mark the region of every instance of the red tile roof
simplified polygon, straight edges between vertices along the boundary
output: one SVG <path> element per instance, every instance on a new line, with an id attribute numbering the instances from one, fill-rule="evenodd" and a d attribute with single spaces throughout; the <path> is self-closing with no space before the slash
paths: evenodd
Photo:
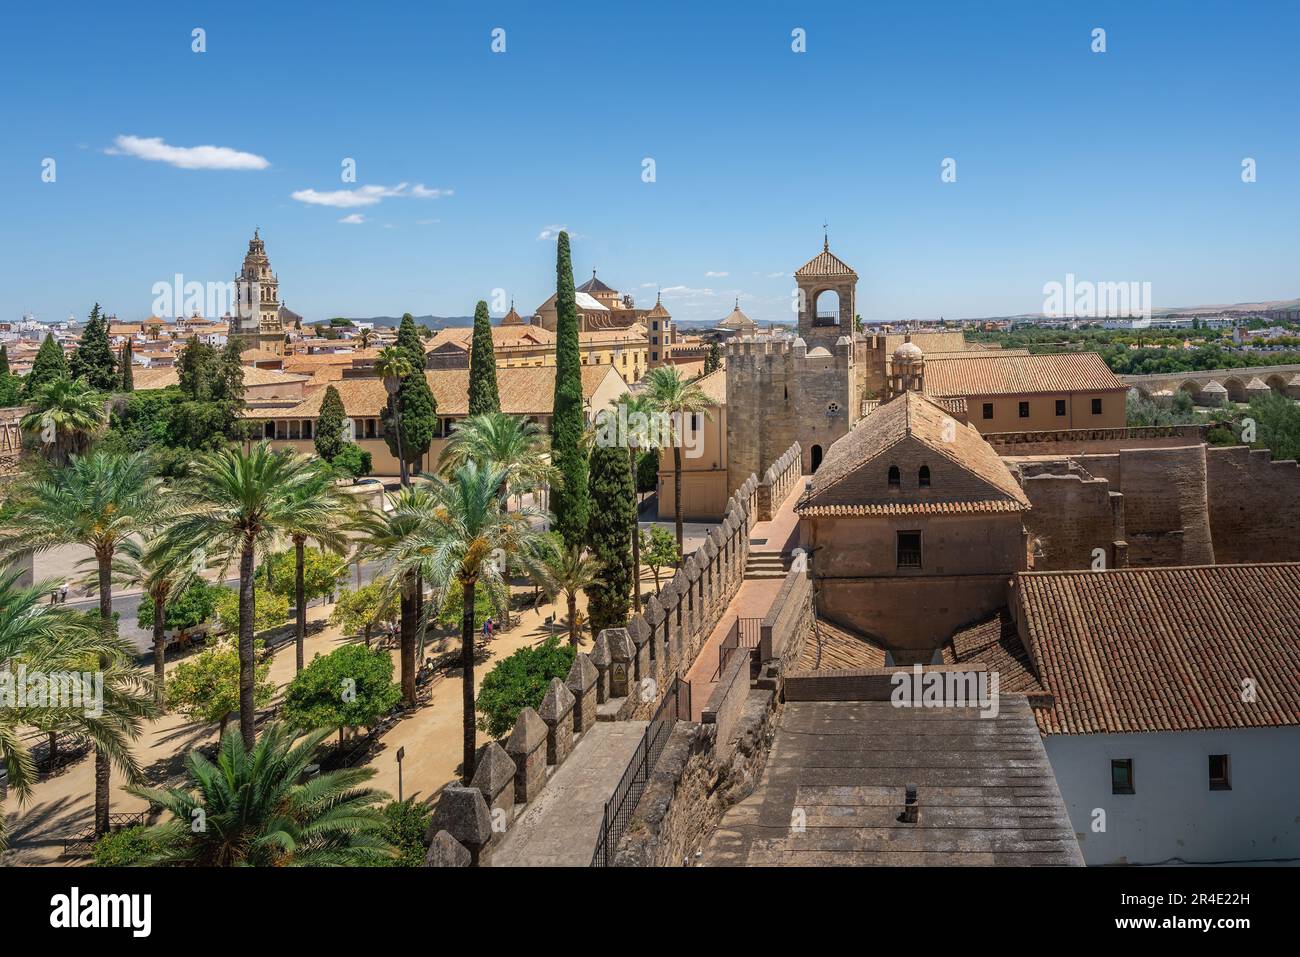
<path id="1" fill-rule="evenodd" d="M 986 396 L 1008 394 L 1062 393 L 1082 391 L 1122 390 L 1127 387 L 1109 368 L 1098 353 L 1086 352 L 1039 355 L 1012 355 L 991 351 L 931 358 L 927 356 L 924 374 L 924 389 L 928 396 Z"/>
<path id="2" fill-rule="evenodd" d="M 941 648 L 943 663 L 948 665 L 978 662 L 999 675 L 999 693 L 1041 693 L 1042 687 L 1034 673 L 1032 660 L 1020 641 L 1014 621 L 1005 607 L 989 618 L 954 632 L 949 642 Z"/>
<path id="3" fill-rule="evenodd" d="M 1043 733 L 1076 734 L 1300 725 L 1300 563 L 1273 564 L 1135 568 L 1105 571 L 1019 573 L 1016 580 L 1023 626 L 1041 683 L 1055 698 L 1053 706 L 1037 711 Z M 1243 700 L 1247 681 L 1254 683 L 1253 700 Z"/>

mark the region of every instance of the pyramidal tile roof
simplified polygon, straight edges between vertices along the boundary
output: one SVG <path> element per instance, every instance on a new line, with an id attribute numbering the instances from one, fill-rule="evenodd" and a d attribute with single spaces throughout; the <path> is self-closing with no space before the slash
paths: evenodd
<path id="1" fill-rule="evenodd" d="M 577 292 L 591 293 L 596 292 L 614 292 L 616 291 L 596 277 L 595 270 L 593 270 L 592 278 L 588 280 L 576 288 Z"/>
<path id="2" fill-rule="evenodd" d="M 822 251 L 793 274 L 796 278 L 849 277 L 856 279 L 857 275 L 853 269 L 829 251 L 828 242 L 824 242 L 824 246 Z"/>

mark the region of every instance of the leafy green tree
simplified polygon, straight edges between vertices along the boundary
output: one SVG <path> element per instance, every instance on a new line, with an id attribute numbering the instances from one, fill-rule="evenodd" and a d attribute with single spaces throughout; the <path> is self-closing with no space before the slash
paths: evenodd
<path id="1" fill-rule="evenodd" d="M 81 336 L 80 342 L 72 357 L 69 367 L 71 377 L 84 380 L 92 389 L 102 392 L 113 392 L 120 386 L 120 377 L 108 336 L 106 321 L 101 312 L 99 304 L 95 303 Z"/>
<path id="2" fill-rule="evenodd" d="M 95 392 L 84 381 L 63 378 L 50 381 L 31 397 L 31 410 L 20 421 L 21 430 L 33 438 L 44 457 L 55 466 L 66 465 L 73 456 L 83 456 L 89 449 L 92 441 L 107 419 L 102 396 Z"/>
<path id="3" fill-rule="evenodd" d="M 25 381 L 25 392 L 27 397 L 35 396 L 46 384 L 58 379 L 69 378 L 69 366 L 62 347 L 50 332 L 43 341 L 33 362 L 32 368 Z"/>
<path id="4" fill-rule="evenodd" d="M 564 644 L 554 637 L 549 637 L 538 646 L 525 646 L 497 663 L 482 681 L 476 703 L 479 714 L 478 727 L 493 739 L 500 739 L 509 734 L 524 707 L 539 708 L 552 678 L 565 679 L 574 661 L 576 650 L 573 646 Z"/>
<path id="5" fill-rule="evenodd" d="M 132 341 L 129 337 L 122 347 L 120 362 L 121 375 L 119 389 L 125 393 L 134 392 L 133 369 L 133 352 Z"/>
<path id="6" fill-rule="evenodd" d="M 318 416 L 314 438 L 314 445 L 317 455 L 330 464 L 343 448 L 344 442 L 343 429 L 345 414 L 344 407 L 337 389 L 331 384 L 325 391 Z"/>
<path id="7" fill-rule="evenodd" d="M 164 605 L 164 628 L 177 631 L 187 631 L 216 618 L 218 597 L 231 590 L 202 579 L 196 579 Z M 138 611 L 138 625 L 142 628 L 152 628 L 155 624 L 155 599 L 147 592 L 141 599 Z"/>
<path id="8" fill-rule="evenodd" d="M 0 407 L 11 407 L 20 404 L 23 391 L 21 378 L 11 373 L 7 352 L 7 344 L 0 343 Z"/>
<path id="9" fill-rule="evenodd" d="M 231 715 L 239 710 L 241 699 L 241 672 L 239 649 L 233 641 L 225 640 L 211 644 L 198 654 L 178 662 L 166 682 L 165 697 L 168 709 L 178 710 L 192 720 L 205 724 L 218 724 L 223 736 Z M 270 679 L 270 661 L 255 665 L 253 694 L 257 708 L 269 707 L 276 690 L 275 683 Z M 257 642 L 254 649 L 260 653 L 263 643 Z"/>
<path id="10" fill-rule="evenodd" d="M 389 865 L 396 867 L 423 867 L 426 854 L 424 839 L 431 817 L 431 810 L 425 805 L 409 799 L 404 801 L 393 801 L 384 807 L 383 812 L 386 822 L 385 837 L 388 842 L 398 849 L 398 856 Z"/>
<path id="11" fill-rule="evenodd" d="M 259 585 L 255 590 L 253 624 L 254 631 L 259 632 L 280 626 L 289 618 L 289 599 L 285 595 L 272 592 Z M 221 587 L 216 595 L 214 612 L 217 619 L 228 634 L 238 636 L 242 625 L 240 602 L 240 593 L 234 589 Z"/>
<path id="12" fill-rule="evenodd" d="M 557 528 L 568 547 L 579 547 L 585 543 L 590 504 L 587 486 L 588 466 L 583 443 L 585 424 L 581 375 L 581 361 L 577 309 L 568 232 L 560 231 L 557 243 L 557 270 L 556 307 L 557 311 L 555 388 L 551 423 L 552 459 L 561 476 L 559 484 L 552 492 L 552 504 Z"/>
<path id="13" fill-rule="evenodd" d="M 319 548 L 303 547 L 303 582 L 304 604 L 334 595 L 347 576 L 347 563 L 339 554 L 325 551 Z M 284 598 L 290 602 L 296 601 L 296 550 L 290 549 L 274 553 L 270 558 L 271 592 Z M 265 564 L 258 573 L 258 587 L 265 585 Z"/>
<path id="14" fill-rule="evenodd" d="M 330 624 L 341 628 L 345 634 L 361 634 L 368 649 L 372 633 L 375 628 L 392 628 L 399 613 L 396 597 L 379 582 L 371 582 L 356 589 L 346 590 L 339 594 L 329 620 Z"/>
<path id="15" fill-rule="evenodd" d="M 282 719 L 297 730 L 306 731 L 318 728 L 338 729 L 342 745 L 344 730 L 372 726 L 392 710 L 401 698 L 400 688 L 393 682 L 393 660 L 387 652 L 347 643 L 324 655 L 318 655 L 294 677 L 286 689 L 281 710 Z"/>
<path id="16" fill-rule="evenodd" d="M 642 559 L 651 569 L 656 583 L 656 594 L 661 590 L 660 575 L 661 569 L 674 566 L 680 561 L 681 551 L 673 535 L 661 526 L 651 526 L 648 533 L 642 533 L 641 550 Z"/>
<path id="17" fill-rule="evenodd" d="M 196 566 L 201 559 L 196 556 L 174 555 L 161 548 L 142 546 L 136 542 L 127 542 L 122 549 L 123 557 L 115 563 L 114 578 L 120 584 L 142 588 L 143 592 L 138 609 L 138 623 L 141 628 L 152 628 L 154 649 L 154 676 L 155 704 L 160 708 L 164 705 L 166 629 L 184 632 L 210 619 L 215 612 L 215 598 L 219 588 L 199 578 Z"/>
<path id="18" fill-rule="evenodd" d="M 6 343 L 0 343 L 0 376 L 7 376 L 11 375 L 11 371 Z"/>
<path id="19" fill-rule="evenodd" d="M 382 350 L 376 365 L 376 373 L 387 380 L 396 377 L 399 381 L 396 392 L 391 391 L 383 417 L 386 443 L 391 453 L 402 460 L 403 484 L 408 484 L 407 475 L 412 468 L 418 470 L 419 464 L 429 449 L 438 427 L 437 406 L 425 376 L 425 355 L 422 342 L 411 315 L 407 312 L 400 323 L 394 349 L 404 355 L 409 363 L 408 367 L 393 366 L 383 357 L 388 350 Z"/>
<path id="20" fill-rule="evenodd" d="M 300 485 L 312 481 L 316 471 L 307 457 L 290 451 L 274 451 L 264 441 L 247 453 L 237 447 L 204 454 L 195 465 L 189 482 L 175 491 L 184 508 L 162 536 L 169 550 L 193 552 L 201 549 L 227 566 L 238 557 L 240 579 L 238 629 L 241 673 L 240 724 L 246 746 L 251 747 L 255 739 L 255 707 L 253 694 L 254 570 L 256 552 L 285 530 L 294 505 L 293 494 Z"/>
<path id="21" fill-rule="evenodd" d="M 345 442 L 330 463 L 337 473 L 356 479 L 370 474 L 373 469 L 371 452 L 363 450 L 357 443 Z"/>
<path id="22" fill-rule="evenodd" d="M 655 451 L 646 451 L 641 454 L 637 461 L 636 489 L 638 493 L 643 494 L 654 492 L 657 488 L 658 478 L 659 452 Z"/>
<path id="23" fill-rule="evenodd" d="M 134 788 L 132 792 L 167 811 L 171 819 L 148 829 L 147 836 L 153 847 L 150 863 L 186 866 L 318 866 L 357 867 L 386 863 L 397 853 L 385 836 L 387 821 L 377 806 L 389 796 L 363 785 L 376 773 L 370 768 L 351 768 L 322 773 L 303 783 L 303 772 L 315 761 L 318 748 L 330 730 L 317 730 L 295 741 L 296 732 L 284 724 L 268 726 L 257 745 L 250 749 L 233 729 L 223 736 L 215 765 L 194 750 L 186 757 L 192 790 Z M 194 820 L 203 819 L 205 827 L 194 828 Z"/>
<path id="24" fill-rule="evenodd" d="M 500 413 L 500 403 L 496 373 L 496 364 L 494 344 L 487 303 L 481 299 L 476 306 L 473 329 L 470 364 L 468 412 L 472 416 L 487 413 Z"/>
<path id="25" fill-rule="evenodd" d="M 689 419 L 694 416 L 711 417 L 712 403 L 696 383 L 687 380 L 675 366 L 661 366 L 650 370 L 645 377 L 646 392 L 657 411 L 670 416 L 676 432 L 672 442 L 674 466 L 674 505 L 676 540 L 679 553 L 682 549 L 683 537 L 682 470 L 682 437 L 680 433 Z"/>
<path id="26" fill-rule="evenodd" d="M 588 615 L 593 636 L 605 628 L 624 627 L 627 623 L 635 572 L 631 550 L 637 530 L 635 493 L 624 448 L 616 446 L 597 446 L 590 454 L 590 492 L 600 507 L 592 510 L 589 525 L 589 545 L 600 568 L 598 580 L 586 588 Z"/>

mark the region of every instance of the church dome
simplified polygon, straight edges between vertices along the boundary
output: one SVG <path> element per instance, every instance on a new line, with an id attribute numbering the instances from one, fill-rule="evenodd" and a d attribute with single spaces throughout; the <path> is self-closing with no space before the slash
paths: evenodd
<path id="1" fill-rule="evenodd" d="M 896 348 L 893 354 L 894 360 L 912 361 L 918 359 L 923 358 L 923 352 L 918 346 L 909 341 L 905 341 Z"/>

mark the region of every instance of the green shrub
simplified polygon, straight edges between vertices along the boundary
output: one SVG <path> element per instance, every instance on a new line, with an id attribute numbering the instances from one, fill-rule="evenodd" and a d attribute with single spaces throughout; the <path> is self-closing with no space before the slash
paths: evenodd
<path id="1" fill-rule="evenodd" d="M 288 619 L 289 609 L 289 601 L 287 597 L 270 592 L 263 587 L 255 588 L 254 631 L 259 632 L 281 625 Z M 239 627 L 239 594 L 237 589 L 222 588 L 216 597 L 215 610 L 217 617 L 228 633 L 237 634 Z"/>
<path id="2" fill-rule="evenodd" d="M 137 866 L 145 860 L 152 850 L 152 846 L 146 835 L 146 827 L 134 826 L 110 832 L 99 839 L 94 846 L 92 866 L 99 867 L 116 867 Z"/>
<path id="3" fill-rule="evenodd" d="M 577 650 L 552 635 L 535 647 L 526 647 L 503 659 L 484 677 L 476 702 L 476 709 L 482 716 L 478 721 L 478 728 L 494 738 L 501 738 L 509 733 L 523 707 L 539 707 L 552 678 L 565 679 L 572 665 Z"/>
<path id="4" fill-rule="evenodd" d="M 225 590 L 220 586 L 199 579 L 165 604 L 165 627 L 174 630 L 189 630 L 215 617 L 218 594 Z M 154 623 L 155 606 L 151 595 L 146 593 L 141 597 L 138 614 L 138 625 L 144 629 L 151 629 Z"/>
<path id="5" fill-rule="evenodd" d="M 426 854 L 424 840 L 431 816 L 431 811 L 426 805 L 408 800 L 391 802 L 382 809 L 386 820 L 385 839 L 400 851 L 390 866 L 397 867 L 423 867 Z"/>

